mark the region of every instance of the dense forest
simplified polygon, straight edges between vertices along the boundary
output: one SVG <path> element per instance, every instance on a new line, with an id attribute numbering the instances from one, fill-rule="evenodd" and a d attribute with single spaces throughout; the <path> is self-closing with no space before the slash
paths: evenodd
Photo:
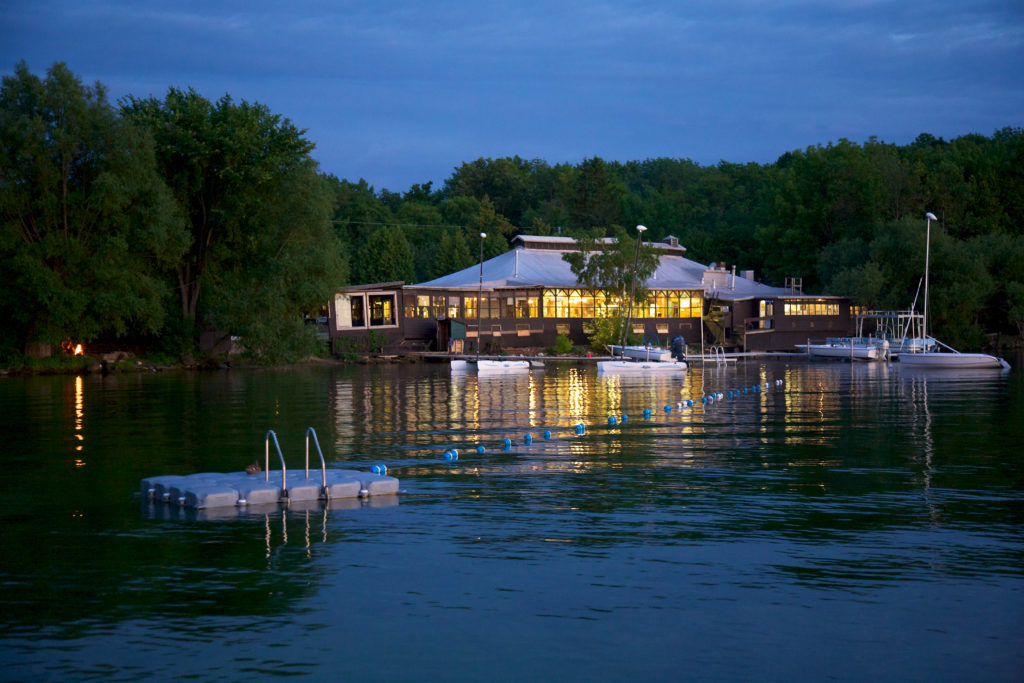
<path id="1" fill-rule="evenodd" d="M 63 63 L 54 64 L 41 79 L 20 62 L 0 89 L 0 261 L 2 265 L 0 356 L 9 357 L 68 341 L 126 340 L 171 354 L 194 353 L 200 331 L 215 328 L 241 335 L 255 358 L 276 363 L 313 352 L 315 340 L 303 316 L 315 316 L 337 286 L 380 281 L 424 281 L 473 264 L 479 259 L 479 232 L 486 232 L 485 258 L 502 253 L 516 233 L 593 237 L 644 224 L 648 241 L 676 235 L 694 261 L 734 264 L 777 286 L 788 276 L 802 278 L 805 292 L 849 295 L 858 304 L 882 309 L 910 307 L 924 271 L 925 212 L 932 211 L 930 317 L 935 335 L 956 346 L 979 348 L 996 335 L 1019 340 L 1024 334 L 1024 135 L 1018 127 L 946 140 L 923 133 L 908 145 L 844 140 L 788 152 L 771 164 L 721 162 L 711 167 L 672 157 L 620 163 L 592 157 L 575 164 L 508 158 L 467 160 L 437 189 L 428 181 L 401 194 L 321 173 L 304 132 L 262 105 L 222 98 L 213 103 L 192 90 L 170 88 L 163 99 L 130 97 L 111 105 L 102 84 L 84 85 Z"/>

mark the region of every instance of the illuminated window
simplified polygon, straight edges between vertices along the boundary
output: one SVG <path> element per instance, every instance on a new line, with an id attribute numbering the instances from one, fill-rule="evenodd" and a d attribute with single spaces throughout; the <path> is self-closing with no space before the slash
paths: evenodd
<path id="1" fill-rule="evenodd" d="M 839 316 L 839 307 L 837 303 L 821 302 L 783 302 L 783 313 L 787 316 Z"/>
<path id="2" fill-rule="evenodd" d="M 395 294 L 388 294 L 384 295 L 369 295 L 370 326 L 388 326 L 395 325 L 394 304 Z"/>
<path id="3" fill-rule="evenodd" d="M 364 306 L 363 296 L 355 296 L 350 299 L 350 327 L 365 327 Z"/>

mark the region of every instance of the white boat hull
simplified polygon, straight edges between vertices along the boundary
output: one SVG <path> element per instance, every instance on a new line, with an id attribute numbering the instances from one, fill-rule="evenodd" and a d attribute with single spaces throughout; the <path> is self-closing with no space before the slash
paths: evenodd
<path id="1" fill-rule="evenodd" d="M 673 360 L 672 355 L 670 350 L 659 347 L 635 346 L 626 346 L 624 352 L 622 346 L 614 344 L 611 348 L 612 355 L 617 355 L 635 359 L 636 360 L 658 362 L 669 362 Z"/>
<path id="2" fill-rule="evenodd" d="M 451 369 L 454 371 L 474 371 L 482 374 L 529 371 L 531 367 L 530 361 L 526 360 L 460 360 L 456 359 L 451 361 Z"/>
<path id="3" fill-rule="evenodd" d="M 870 361 L 885 359 L 885 348 L 877 345 L 863 345 L 855 344 L 851 347 L 849 343 L 837 343 L 835 344 L 800 344 L 795 347 L 814 357 L 824 358 L 865 360 Z"/>
<path id="4" fill-rule="evenodd" d="M 969 368 L 1009 368 L 1009 364 L 1005 360 L 988 354 L 974 353 L 923 352 L 919 353 L 902 353 L 899 357 L 899 363 L 904 366 L 941 369 L 942 368 L 958 369 Z"/>
<path id="5" fill-rule="evenodd" d="M 687 371 L 687 363 L 680 361 L 658 361 L 654 362 L 642 361 L 612 360 L 612 361 L 598 361 L 598 375 L 607 374 L 640 374 L 644 375 L 677 374 Z"/>

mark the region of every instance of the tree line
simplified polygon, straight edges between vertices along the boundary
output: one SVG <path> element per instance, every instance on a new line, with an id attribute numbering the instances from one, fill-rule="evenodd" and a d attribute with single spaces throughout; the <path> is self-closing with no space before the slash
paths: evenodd
<path id="1" fill-rule="evenodd" d="M 763 282 L 779 285 L 787 275 L 802 278 L 805 292 L 849 295 L 859 304 L 879 308 L 909 308 L 924 270 L 924 212 L 933 211 L 930 316 L 937 336 L 956 345 L 980 347 L 987 333 L 1024 335 L 1024 136 L 1018 127 L 946 140 L 923 133 L 909 145 L 842 141 L 786 153 L 773 163 L 699 165 L 691 160 L 663 158 L 618 163 L 592 157 L 571 165 L 511 157 L 463 162 L 438 189 L 429 181 L 399 193 L 322 173 L 311 155 L 315 145 L 292 122 L 260 105 L 225 97 L 212 102 L 190 89 L 169 88 L 164 98 L 130 96 L 112 105 L 102 84 L 86 85 L 60 62 L 39 77 L 22 61 L 0 87 L 0 269 L 0 354 L 10 356 L 70 340 L 128 340 L 172 354 L 194 353 L 199 333 L 212 328 L 240 335 L 251 354 L 265 362 L 282 362 L 314 352 L 316 335 L 303 318 L 316 316 L 338 286 L 396 280 L 420 282 L 469 266 L 503 252 L 516 233 L 594 237 L 627 233 L 637 224 L 647 225 L 646 241 L 675 235 L 698 262 L 722 261 L 756 271 Z"/>

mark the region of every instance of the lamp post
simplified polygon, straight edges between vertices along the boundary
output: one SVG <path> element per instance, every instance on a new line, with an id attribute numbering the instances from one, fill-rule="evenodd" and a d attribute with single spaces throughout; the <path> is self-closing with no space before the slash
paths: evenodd
<path id="1" fill-rule="evenodd" d="M 930 247 L 930 222 L 938 219 L 933 213 L 929 212 L 926 215 L 926 264 L 924 286 L 924 306 L 923 311 L 922 332 L 923 338 L 922 343 L 926 345 L 927 331 L 928 300 Z"/>
<path id="2" fill-rule="evenodd" d="M 480 232 L 480 261 L 479 284 L 477 306 L 477 361 L 479 361 L 482 341 L 481 316 L 482 316 L 482 297 L 483 265 L 484 243 L 487 233 Z"/>
<path id="3" fill-rule="evenodd" d="M 639 253 L 642 240 L 642 234 L 647 228 L 643 225 L 637 225 L 636 228 L 638 232 L 637 244 L 635 253 L 633 277 L 631 283 L 631 287 L 630 298 L 628 304 L 626 322 L 623 329 L 621 337 L 621 355 L 625 357 L 625 350 L 627 330 L 631 324 L 632 309 L 635 293 L 635 287 L 637 276 Z"/>

